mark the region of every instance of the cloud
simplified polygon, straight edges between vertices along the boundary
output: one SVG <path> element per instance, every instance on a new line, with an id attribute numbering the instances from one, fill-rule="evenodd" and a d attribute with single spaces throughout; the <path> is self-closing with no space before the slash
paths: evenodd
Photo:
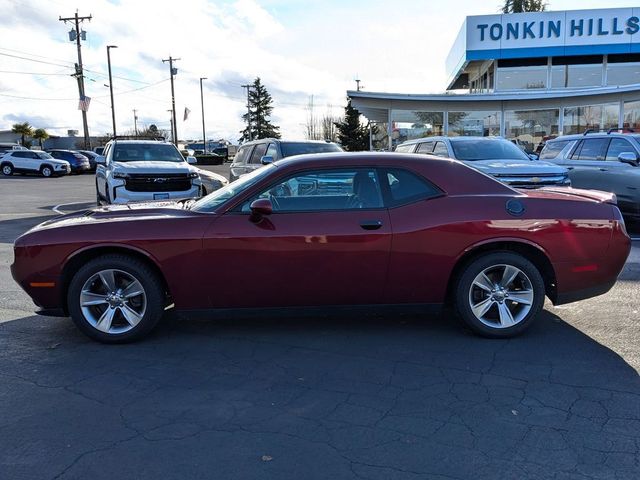
<path id="1" fill-rule="evenodd" d="M 8 115 L 28 121 L 46 119 L 54 126 L 72 126 L 81 131 L 81 115 L 77 108 L 78 88 L 71 74 L 76 57 L 75 44 L 67 40 L 68 26 L 58 20 L 58 16 L 72 16 L 79 4 L 81 15 L 92 14 L 93 20 L 83 24 L 88 38 L 82 45 L 87 95 L 93 98 L 88 116 L 91 133 L 102 134 L 112 129 L 106 60 L 106 44 L 119 46 L 111 51 L 116 118 L 120 132 L 133 127 L 133 108 L 143 123 L 154 123 L 163 128 L 169 128 L 168 108 L 171 104 L 168 66 L 161 61 L 171 55 L 178 58 L 175 82 L 176 109 L 181 113 L 187 106 L 193 113 L 187 122 L 177 121 L 181 138 L 201 137 L 199 77 L 209 77 L 204 86 L 207 136 L 235 140 L 243 126 L 242 120 L 246 99 L 240 85 L 259 76 L 274 98 L 274 116 L 285 136 L 302 138 L 310 95 L 320 112 L 330 103 L 337 115 L 344 104 L 346 90 L 355 87 L 354 78 L 358 75 L 367 90 L 414 93 L 441 92 L 445 86 L 444 60 L 465 15 L 494 13 L 498 6 L 472 0 L 460 0 L 454 9 L 440 3 L 411 0 L 401 3 L 378 0 L 303 2 L 291 0 L 182 0 L 169 8 L 143 0 L 112 1 L 104 0 L 59 0 L 48 2 L 37 0 L 0 0 L 0 53 L 29 57 L 32 61 L 0 55 L 2 70 L 28 72 L 35 74 L 0 74 L 0 112 L 4 113 L 0 129 L 10 128 Z M 580 8 L 580 0 L 554 0 L 553 8 Z M 622 1 L 610 0 L 600 6 L 617 6 Z M 66 127 L 54 133 L 66 134 Z"/>

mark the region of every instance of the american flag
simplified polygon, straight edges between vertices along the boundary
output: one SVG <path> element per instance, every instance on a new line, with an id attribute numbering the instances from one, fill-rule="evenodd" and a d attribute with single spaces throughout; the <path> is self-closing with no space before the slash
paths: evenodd
<path id="1" fill-rule="evenodd" d="M 82 96 L 79 101 L 78 110 L 84 111 L 88 111 L 91 99 L 91 98 L 87 96 Z"/>

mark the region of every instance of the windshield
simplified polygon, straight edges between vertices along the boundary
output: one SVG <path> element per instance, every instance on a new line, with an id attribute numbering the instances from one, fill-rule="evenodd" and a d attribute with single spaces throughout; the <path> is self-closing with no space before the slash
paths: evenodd
<path id="1" fill-rule="evenodd" d="M 36 152 L 37 157 L 40 159 L 52 159 L 53 157 L 47 153 L 43 152 Z"/>
<path id="2" fill-rule="evenodd" d="M 531 160 L 523 151 L 512 143 L 506 140 L 496 139 L 454 139 L 450 139 L 453 150 L 456 159 L 465 161 L 492 160 L 506 159 L 511 160 Z"/>
<path id="3" fill-rule="evenodd" d="M 207 212 L 212 211 L 218 206 L 235 196 L 240 194 L 258 182 L 266 176 L 273 172 L 276 167 L 275 165 L 269 165 L 253 171 L 253 172 L 244 176 L 222 188 L 215 191 L 199 200 L 192 205 L 191 210 Z"/>
<path id="4" fill-rule="evenodd" d="M 184 162 L 184 159 L 178 150 L 172 144 L 136 143 L 130 144 L 116 143 L 113 148 L 113 161 L 118 162 L 151 161 Z"/>
<path id="5" fill-rule="evenodd" d="M 337 145 L 333 143 L 308 143 L 300 142 L 298 143 L 290 142 L 281 143 L 281 149 L 283 157 L 306 154 L 334 152 L 342 152 L 343 150 Z"/>

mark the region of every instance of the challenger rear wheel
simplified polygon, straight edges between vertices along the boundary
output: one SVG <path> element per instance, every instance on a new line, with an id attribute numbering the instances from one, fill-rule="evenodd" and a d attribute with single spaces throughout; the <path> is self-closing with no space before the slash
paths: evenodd
<path id="1" fill-rule="evenodd" d="M 162 316 L 165 298 L 162 283 L 154 271 L 142 261 L 126 255 L 111 254 L 102 256 L 90 261 L 80 268 L 71 280 L 68 291 L 68 309 L 75 324 L 84 333 L 95 340 L 106 343 L 123 343 L 139 339 L 148 334 L 156 325 Z"/>
<path id="2" fill-rule="evenodd" d="M 476 333 L 486 337 L 505 338 L 517 335 L 527 329 L 543 309 L 545 293 L 544 281 L 537 267 L 523 256 L 512 252 L 501 251 L 483 255 L 475 259 L 467 266 L 457 282 L 455 293 L 455 301 L 457 310 L 464 323 Z"/>

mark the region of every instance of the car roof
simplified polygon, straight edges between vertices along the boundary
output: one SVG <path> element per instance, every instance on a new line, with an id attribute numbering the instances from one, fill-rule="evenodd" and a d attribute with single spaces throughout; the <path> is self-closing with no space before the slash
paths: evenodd
<path id="1" fill-rule="evenodd" d="M 114 143 L 133 144 L 166 144 L 173 145 L 173 143 L 171 142 L 160 140 L 155 140 L 139 139 L 141 140 L 133 139 L 117 139 L 109 141 Z"/>
<path id="2" fill-rule="evenodd" d="M 458 136 L 454 137 L 440 136 L 431 136 L 429 137 L 424 137 L 417 139 L 408 140 L 398 145 L 407 145 L 431 141 L 441 141 L 445 140 L 456 141 L 473 141 L 471 140 L 479 141 L 477 140 L 486 141 L 509 141 L 504 138 L 496 136 Z"/>
<path id="3" fill-rule="evenodd" d="M 332 152 L 324 153 L 306 154 L 283 158 L 271 164 L 286 173 L 294 173 L 298 170 L 316 168 L 320 169 L 331 168 L 358 168 L 367 167 L 402 168 L 414 171 L 428 179 L 450 194 L 487 193 L 501 193 L 513 196 L 514 190 L 494 178 L 484 174 L 456 160 L 431 155 L 387 152 Z"/>
<path id="4" fill-rule="evenodd" d="M 303 139 L 299 140 L 291 139 L 285 139 L 287 140 L 272 138 L 265 138 L 263 139 L 253 140 L 245 143 L 239 146 L 240 147 L 262 143 L 272 142 L 276 142 L 282 144 L 296 143 L 315 144 L 337 144 L 334 142 L 330 142 L 322 140 L 311 140 Z"/>
<path id="5" fill-rule="evenodd" d="M 636 140 L 640 140 L 640 134 L 634 133 L 627 133 L 613 132 L 609 133 L 605 132 L 594 132 L 592 133 L 582 134 L 578 134 L 562 135 L 553 139 L 549 139 L 546 143 L 551 143 L 561 141 L 571 141 L 590 138 L 628 138 L 630 137 Z"/>

